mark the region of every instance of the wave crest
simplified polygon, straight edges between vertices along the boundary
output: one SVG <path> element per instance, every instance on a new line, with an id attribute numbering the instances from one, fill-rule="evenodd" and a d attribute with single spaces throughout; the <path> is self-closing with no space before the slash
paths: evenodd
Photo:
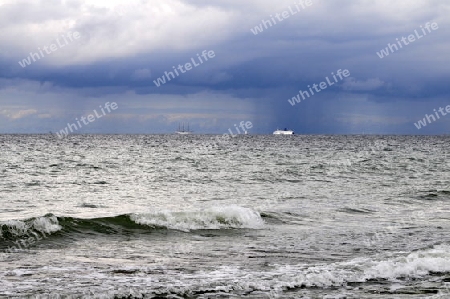
<path id="1" fill-rule="evenodd" d="M 450 246 L 446 245 L 437 245 L 430 249 L 415 251 L 404 257 L 399 257 L 377 262 L 364 272 L 369 278 L 374 277 L 388 279 L 392 279 L 402 277 L 413 277 L 415 278 L 424 276 L 434 272 L 439 273 L 450 273 Z"/>
<path id="2" fill-rule="evenodd" d="M 229 207 L 217 207 L 194 211 L 186 211 L 180 212 L 168 211 L 163 211 L 150 213 L 134 214 L 130 215 L 131 220 L 138 224 L 156 227 L 162 227 L 175 230 L 186 231 L 205 229 L 221 229 L 244 228 L 258 229 L 264 227 L 264 222 L 259 213 L 251 209 L 237 206 L 231 206 Z"/>
<path id="3" fill-rule="evenodd" d="M 29 235 L 38 232 L 42 234 L 51 234 L 58 231 L 62 229 L 62 226 L 60 225 L 56 216 L 49 214 L 42 217 L 38 217 L 25 220 L 12 220 L 0 222 L 0 239 L 13 239 Z"/>

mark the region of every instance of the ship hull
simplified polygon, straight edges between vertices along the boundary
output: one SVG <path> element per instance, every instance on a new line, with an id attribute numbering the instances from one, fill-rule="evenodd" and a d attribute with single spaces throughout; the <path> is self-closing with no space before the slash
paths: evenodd
<path id="1" fill-rule="evenodd" d="M 290 130 L 285 131 L 279 130 L 277 130 L 273 132 L 273 135 L 294 135 L 294 132 Z"/>

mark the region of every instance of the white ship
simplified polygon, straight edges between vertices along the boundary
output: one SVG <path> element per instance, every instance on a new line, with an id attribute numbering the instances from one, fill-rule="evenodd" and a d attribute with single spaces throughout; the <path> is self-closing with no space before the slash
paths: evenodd
<path id="1" fill-rule="evenodd" d="M 286 128 L 283 130 L 278 130 L 278 129 L 272 133 L 275 135 L 293 135 L 295 134 L 294 131 L 290 130 L 287 130 Z"/>
<path id="2" fill-rule="evenodd" d="M 178 130 L 177 129 L 176 134 L 183 135 L 193 134 L 191 133 L 193 132 L 189 130 L 189 123 L 187 126 L 187 130 L 185 130 L 184 123 L 183 123 L 182 127 L 179 123 Z"/>

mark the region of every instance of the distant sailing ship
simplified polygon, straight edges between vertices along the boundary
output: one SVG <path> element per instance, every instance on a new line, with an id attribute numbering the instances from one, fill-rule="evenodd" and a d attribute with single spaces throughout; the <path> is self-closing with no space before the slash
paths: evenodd
<path id="1" fill-rule="evenodd" d="M 283 130 L 278 130 L 278 129 L 272 133 L 275 135 L 293 135 L 295 134 L 294 131 L 290 130 L 287 130 L 286 128 Z"/>
<path id="2" fill-rule="evenodd" d="M 182 126 L 179 123 L 178 129 L 175 134 L 184 135 L 192 134 L 192 130 L 191 132 L 189 128 L 189 123 L 187 126 L 187 130 L 185 130 L 184 122 Z"/>

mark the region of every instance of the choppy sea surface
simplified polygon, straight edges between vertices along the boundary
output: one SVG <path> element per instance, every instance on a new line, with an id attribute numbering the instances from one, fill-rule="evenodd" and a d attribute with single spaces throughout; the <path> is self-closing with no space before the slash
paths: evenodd
<path id="1" fill-rule="evenodd" d="M 61 140 L 51 135 L 0 135 L 0 298 L 378 298 L 450 298 L 450 136 L 262 136 L 241 135 L 220 143 L 213 135 L 73 135 Z"/>

